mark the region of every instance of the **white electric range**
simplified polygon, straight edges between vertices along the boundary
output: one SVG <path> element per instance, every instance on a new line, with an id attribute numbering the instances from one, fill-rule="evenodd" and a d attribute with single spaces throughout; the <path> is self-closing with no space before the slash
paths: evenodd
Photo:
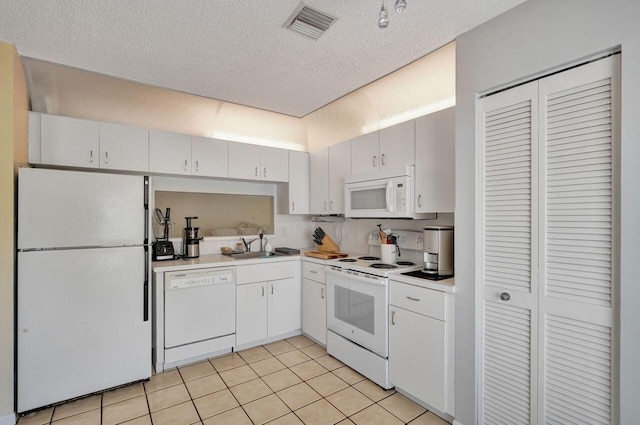
<path id="1" fill-rule="evenodd" d="M 422 232 L 406 231 L 394 231 L 398 236 L 400 255 L 395 263 L 391 264 L 382 263 L 376 253 L 376 249 L 380 244 L 375 231 L 369 237 L 370 255 L 349 257 L 328 262 L 327 281 L 327 352 L 332 355 L 384 388 L 391 388 L 388 377 L 388 323 L 389 277 L 398 273 L 422 269 L 421 265 L 414 260 L 421 258 L 423 250 L 422 239 Z"/>

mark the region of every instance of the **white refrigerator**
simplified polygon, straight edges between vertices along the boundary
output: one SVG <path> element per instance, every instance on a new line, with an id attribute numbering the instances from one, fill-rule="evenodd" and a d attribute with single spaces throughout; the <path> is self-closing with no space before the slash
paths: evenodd
<path id="1" fill-rule="evenodd" d="M 17 409 L 20 413 L 131 382 L 149 378 L 151 374 L 151 329 L 149 310 L 148 194 L 149 190 L 148 177 L 46 169 L 20 168 L 18 179 L 17 374 Z"/>

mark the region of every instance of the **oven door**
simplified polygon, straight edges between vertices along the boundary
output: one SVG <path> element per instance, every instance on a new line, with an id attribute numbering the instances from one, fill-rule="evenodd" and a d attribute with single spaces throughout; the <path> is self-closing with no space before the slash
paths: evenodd
<path id="1" fill-rule="evenodd" d="M 380 277 L 361 274 L 353 274 L 349 272 L 331 269 L 327 270 L 327 325 L 328 329 L 374 352 L 383 357 L 388 357 L 388 342 L 387 338 L 388 330 L 388 279 Z"/>

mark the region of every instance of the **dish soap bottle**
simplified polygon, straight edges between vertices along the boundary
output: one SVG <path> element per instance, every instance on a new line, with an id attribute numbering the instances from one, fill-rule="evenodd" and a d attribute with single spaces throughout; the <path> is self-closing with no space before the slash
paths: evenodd
<path id="1" fill-rule="evenodd" d="M 264 239 L 266 239 L 266 243 L 264 247 L 264 250 L 267 252 L 273 252 L 273 248 L 270 242 L 270 238 L 268 238 L 268 237 Z"/>

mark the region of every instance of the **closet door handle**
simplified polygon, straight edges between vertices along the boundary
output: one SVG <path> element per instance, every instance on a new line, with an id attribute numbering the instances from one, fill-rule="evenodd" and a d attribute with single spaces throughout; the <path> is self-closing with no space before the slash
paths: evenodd
<path id="1" fill-rule="evenodd" d="M 510 299 L 510 294 L 506 292 L 504 292 L 500 294 L 500 300 L 505 301 L 509 301 Z"/>

